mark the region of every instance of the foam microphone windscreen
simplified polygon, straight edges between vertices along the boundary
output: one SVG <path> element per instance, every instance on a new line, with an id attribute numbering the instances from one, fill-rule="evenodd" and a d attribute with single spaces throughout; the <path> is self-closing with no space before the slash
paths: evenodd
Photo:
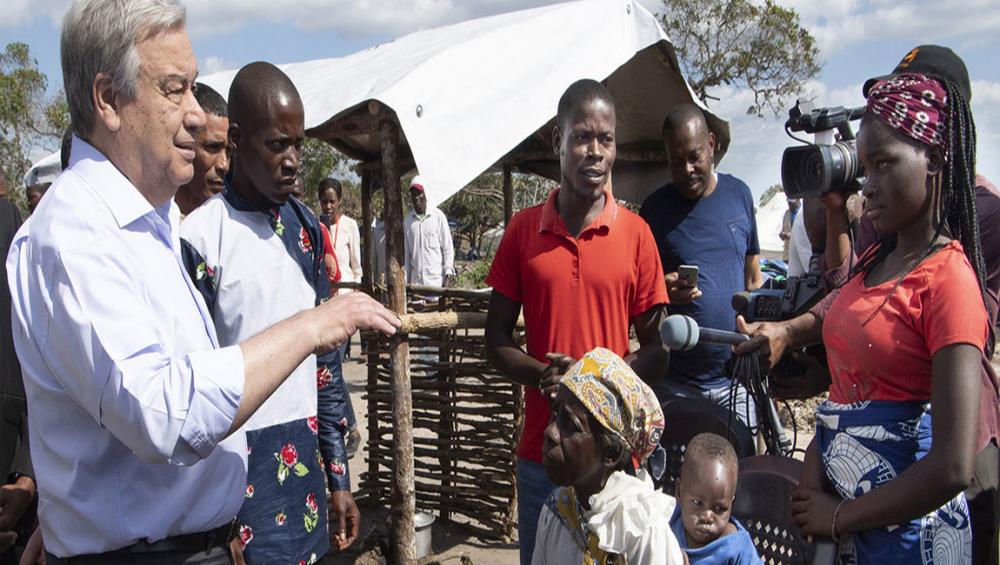
<path id="1" fill-rule="evenodd" d="M 663 345 L 672 350 L 676 350 L 687 351 L 694 347 L 699 342 L 699 328 L 695 320 L 688 316 L 678 315 L 669 315 L 661 322 L 659 327 L 661 338 Z"/>
<path id="2" fill-rule="evenodd" d="M 731 306 L 736 312 L 745 314 L 748 311 L 750 302 L 750 292 L 744 291 L 733 294 L 731 301 Z"/>

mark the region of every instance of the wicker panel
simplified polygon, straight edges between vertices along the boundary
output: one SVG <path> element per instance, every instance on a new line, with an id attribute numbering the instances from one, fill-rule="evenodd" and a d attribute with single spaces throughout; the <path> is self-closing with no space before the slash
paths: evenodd
<path id="1" fill-rule="evenodd" d="M 483 330 L 457 330 L 430 336 L 410 335 L 410 363 L 413 409 L 415 486 L 417 508 L 465 525 L 483 538 L 511 540 L 516 527 L 515 455 L 523 409 L 521 388 L 497 374 L 486 360 Z M 392 464 L 392 443 L 390 369 L 387 340 L 366 334 L 369 368 L 366 396 L 368 403 L 368 465 L 361 477 L 359 498 L 378 505 L 388 505 Z M 437 300 L 411 301 L 410 311 L 487 311 L 488 298 L 445 296 Z"/>

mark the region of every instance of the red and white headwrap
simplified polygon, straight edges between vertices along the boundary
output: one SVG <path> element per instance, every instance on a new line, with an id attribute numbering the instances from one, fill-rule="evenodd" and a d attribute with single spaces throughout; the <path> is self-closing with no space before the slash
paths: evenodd
<path id="1" fill-rule="evenodd" d="M 938 81 L 921 74 L 912 73 L 898 75 L 887 80 L 877 82 L 868 93 L 867 110 L 900 133 L 926 145 L 941 145 L 947 151 L 947 94 L 943 85 Z"/>

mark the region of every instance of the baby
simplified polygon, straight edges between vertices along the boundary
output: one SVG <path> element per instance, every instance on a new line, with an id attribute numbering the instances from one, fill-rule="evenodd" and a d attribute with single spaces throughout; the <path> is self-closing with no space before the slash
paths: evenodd
<path id="1" fill-rule="evenodd" d="M 532 565 L 598 564 L 661 565 L 679 565 L 684 562 L 683 555 L 667 520 L 676 505 L 674 499 L 655 489 L 645 470 L 646 459 L 656 450 L 663 427 L 663 415 L 654 393 L 621 358 L 608 350 L 599 348 L 587 354 L 572 366 L 559 382 L 549 425 L 546 429 L 542 463 L 549 479 L 559 487 L 550 496 L 541 511 Z"/>
<path id="2" fill-rule="evenodd" d="M 692 565 L 755 564 L 762 563 L 748 533 L 731 514 L 737 486 L 738 462 L 734 449 L 726 439 L 715 434 L 703 433 L 692 438 L 686 449 L 680 476 L 676 484 L 676 496 L 678 504 L 670 520 L 671 527 L 681 547 L 686 553 Z"/>

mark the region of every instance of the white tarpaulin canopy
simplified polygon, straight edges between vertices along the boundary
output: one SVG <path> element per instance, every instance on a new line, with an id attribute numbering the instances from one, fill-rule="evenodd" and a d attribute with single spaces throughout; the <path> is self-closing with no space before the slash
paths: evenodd
<path id="1" fill-rule="evenodd" d="M 54 182 L 61 172 L 61 154 L 59 150 L 34 163 L 24 176 L 23 183 L 25 187 L 29 187 L 41 184 Z"/>
<path id="2" fill-rule="evenodd" d="M 674 50 L 656 18 L 634 0 L 583 0 L 483 18 L 423 31 L 344 57 L 281 65 L 301 94 L 305 108 L 305 124 L 309 135 L 324 139 L 351 158 L 376 162 L 381 154 L 377 122 L 369 112 L 369 101 L 375 100 L 395 111 L 402 133 L 400 156 L 403 171 L 416 167 L 426 181 L 428 201 L 436 205 L 500 162 L 557 179 L 559 164 L 550 147 L 551 130 L 558 99 L 569 84 L 584 77 L 605 81 L 617 101 L 619 158 L 614 171 L 615 196 L 638 202 L 668 179 L 660 132 L 663 117 L 677 104 L 697 100 L 680 73 Z M 717 161 L 729 145 L 728 123 L 709 113 L 709 122 L 718 140 Z M 200 79 L 226 96 L 236 71 L 225 71 Z"/>
<path id="3" fill-rule="evenodd" d="M 767 202 L 759 206 L 756 212 L 756 220 L 759 242 L 762 254 L 767 257 L 782 257 L 784 243 L 780 237 L 784 216 L 788 208 L 787 200 L 781 192 L 770 198 Z"/>

